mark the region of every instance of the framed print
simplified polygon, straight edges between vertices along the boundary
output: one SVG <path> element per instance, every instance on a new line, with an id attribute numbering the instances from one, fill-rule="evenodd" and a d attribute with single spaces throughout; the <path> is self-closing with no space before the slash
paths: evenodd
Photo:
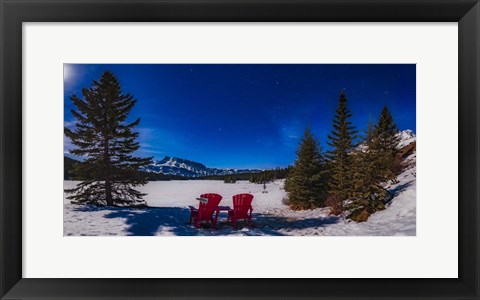
<path id="1" fill-rule="evenodd" d="M 337 1 L 196 1 L 179 3 L 168 1 L 2 1 L 1 50 L 1 267 L 0 294 L 2 299 L 91 298 L 283 298 L 478 299 L 478 241 L 479 31 L 480 7 L 477 1 Z"/>
<path id="2" fill-rule="evenodd" d="M 279 236 L 416 236 L 416 65 L 412 64 L 112 64 L 64 64 L 64 120 L 66 135 L 64 145 L 65 173 L 64 236 Z M 133 157 L 123 157 L 124 147 L 108 151 L 112 162 L 122 161 L 122 165 L 140 164 L 138 170 L 142 176 L 138 177 L 116 167 L 115 174 L 125 173 L 124 179 L 112 181 L 112 195 L 103 197 L 104 190 L 94 181 L 87 185 L 78 178 L 92 175 L 93 170 L 82 176 L 82 168 L 103 170 L 101 159 L 84 160 L 83 153 L 100 151 L 98 147 L 83 148 L 87 131 L 83 131 L 83 118 L 77 114 L 84 102 L 93 101 L 85 90 L 77 90 L 77 86 L 84 85 L 99 73 L 99 84 L 109 79 L 126 87 L 132 82 L 143 82 L 137 89 L 139 99 L 164 99 L 152 101 L 132 100 L 130 115 L 136 112 L 140 117 L 137 127 L 138 150 L 131 150 Z M 352 191 L 353 203 L 335 202 L 334 193 L 347 193 L 347 185 L 334 186 L 326 171 L 329 167 L 340 180 L 358 181 L 362 188 Z M 339 168 L 338 175 L 327 164 L 340 150 L 350 153 L 352 171 L 358 169 L 358 180 Z M 333 127 L 330 137 L 322 133 L 330 131 L 330 123 L 318 121 L 318 117 L 332 115 L 338 107 L 342 109 L 334 114 L 332 123 L 346 116 L 344 123 L 352 122 L 352 128 L 343 133 Z M 378 174 L 369 193 L 360 183 L 370 181 L 366 167 L 369 160 Z M 354 131 L 369 131 L 373 139 L 363 141 Z M 337 134 L 352 141 L 344 151 Z M 350 90 L 330 90 L 326 83 L 337 86 L 346 85 Z M 132 190 L 118 195 L 114 192 L 123 190 L 125 181 Z M 111 135 L 109 139 L 121 142 L 123 137 Z M 369 142 L 373 151 L 361 151 Z M 371 198 L 367 209 L 362 204 L 366 198 Z M 161 84 L 167 78 L 173 88 Z M 102 88 L 95 84 L 87 90 Z M 376 87 L 373 93 L 365 86 Z M 116 222 L 125 219 L 124 227 Z M 121 100 L 111 104 L 122 106 Z M 375 140 L 373 130 L 376 125 L 377 131 Z M 390 150 L 393 154 L 382 158 Z M 324 151 L 330 144 L 337 145 Z M 177 89 L 182 85 L 189 89 Z M 123 125 L 117 124 L 120 131 Z"/>

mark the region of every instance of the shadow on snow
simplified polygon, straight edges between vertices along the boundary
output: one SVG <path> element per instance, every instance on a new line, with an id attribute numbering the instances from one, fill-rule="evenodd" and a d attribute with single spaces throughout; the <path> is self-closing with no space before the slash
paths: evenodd
<path id="1" fill-rule="evenodd" d="M 412 181 L 409 181 L 399 185 L 396 187 L 390 190 L 390 191 L 393 195 L 393 198 L 398 196 L 401 193 L 407 189 L 413 184 L 415 180 L 410 180 Z"/>
<path id="2" fill-rule="evenodd" d="M 293 230 L 313 228 L 317 229 L 329 224 L 339 223 L 340 218 L 335 216 L 301 219 L 294 219 L 286 217 L 275 216 L 267 214 L 253 213 L 253 226 L 245 226 L 244 221 L 239 221 L 237 230 L 233 229 L 230 222 L 226 222 L 226 214 L 221 214 L 219 218 L 216 230 L 208 227 L 209 225 L 204 226 L 200 229 L 196 229 L 193 225 L 189 224 L 190 210 L 186 208 L 176 207 L 154 208 L 111 208 L 90 206 L 76 207 L 76 211 L 97 211 L 106 210 L 110 211 L 104 217 L 109 219 L 118 218 L 122 218 L 128 226 L 126 235 L 137 236 L 169 235 L 182 236 L 211 236 L 215 235 L 219 236 L 236 235 L 261 235 L 278 236 L 287 235 Z"/>

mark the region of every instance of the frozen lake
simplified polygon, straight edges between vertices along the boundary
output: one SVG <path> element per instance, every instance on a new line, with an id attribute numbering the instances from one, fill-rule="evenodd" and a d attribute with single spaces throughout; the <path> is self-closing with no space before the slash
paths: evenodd
<path id="1" fill-rule="evenodd" d="M 150 182 L 139 190 L 148 194 L 145 199 L 149 208 L 140 209 L 111 207 L 98 207 L 90 205 L 74 205 L 64 198 L 64 235 L 90 235 L 98 236 L 121 235 L 147 236 L 198 235 L 233 235 L 237 236 L 260 235 L 272 235 L 276 236 L 291 235 L 301 236 L 338 235 L 366 236 L 371 235 L 416 235 L 416 168 L 411 168 L 398 176 L 399 182 L 388 189 L 396 196 L 387 206 L 386 210 L 375 213 L 366 222 L 358 223 L 347 220 L 343 217 L 331 216 L 329 208 L 299 211 L 293 211 L 281 201 L 286 195 L 283 188 L 284 180 L 279 180 L 266 184 L 267 193 L 263 193 L 263 185 L 242 181 L 232 184 L 227 184 L 222 181 L 206 180 L 172 181 L 162 181 Z M 234 230 L 231 225 L 225 221 L 226 213 L 221 213 L 217 231 L 210 228 L 197 229 L 188 223 L 190 214 L 189 205 L 198 206 L 197 196 L 204 193 L 216 193 L 223 196 L 221 205 L 232 206 L 232 196 L 241 193 L 250 193 L 254 195 L 253 206 L 253 226 L 244 226 L 241 222 L 238 230 Z M 73 181 L 64 181 L 64 188 L 71 188 L 77 183 Z"/>

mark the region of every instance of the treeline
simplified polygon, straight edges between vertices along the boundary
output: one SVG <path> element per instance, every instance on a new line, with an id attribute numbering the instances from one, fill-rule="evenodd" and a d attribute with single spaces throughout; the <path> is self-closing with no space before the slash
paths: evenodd
<path id="1" fill-rule="evenodd" d="M 190 179 L 197 180 L 220 180 L 225 182 L 226 183 L 235 183 L 236 181 L 243 180 L 249 180 L 250 176 L 255 173 L 239 173 L 239 174 L 219 175 L 214 175 L 199 177 L 192 178 Z"/>
<path id="2" fill-rule="evenodd" d="M 331 131 L 328 137 L 328 144 L 332 149 L 324 152 L 309 128 L 306 129 L 297 150 L 297 158 L 285 181 L 285 189 L 287 193 L 286 203 L 293 209 L 298 210 L 322 207 L 331 207 L 334 214 L 347 213 L 349 218 L 356 221 L 364 221 L 374 212 L 385 209 L 385 203 L 392 197 L 384 187 L 386 183 L 395 181 L 402 168 L 401 159 L 397 147 L 399 142 L 398 129 L 387 107 L 383 108 L 376 124 L 369 123 L 368 128 L 364 134 L 360 135 L 351 121 L 352 113 L 348 107 L 346 95 L 342 91 L 340 95 Z"/>
<path id="3" fill-rule="evenodd" d="M 286 178 L 287 168 L 278 168 L 273 170 L 269 170 L 253 173 L 243 173 L 227 175 L 215 175 L 199 177 L 189 177 L 178 175 L 170 175 L 152 172 L 138 171 L 137 172 L 146 177 L 148 181 L 159 181 L 182 180 L 220 180 L 226 183 L 234 183 L 237 181 L 247 181 L 254 183 L 262 183 L 271 181 L 277 179 L 282 179 Z M 75 176 L 75 167 L 81 162 L 64 156 L 64 180 L 81 180 L 80 176 Z"/>
<path id="4" fill-rule="evenodd" d="M 238 181 L 244 181 L 248 180 L 251 183 L 256 183 L 260 184 L 278 179 L 286 179 L 287 174 L 291 167 L 286 168 L 278 168 L 269 170 L 265 170 L 260 172 L 249 173 L 245 173 L 222 175 L 216 175 L 201 177 L 191 178 L 197 180 L 222 180 L 226 183 L 234 183 Z"/>
<path id="5" fill-rule="evenodd" d="M 82 177 L 75 174 L 75 168 L 80 162 L 76 160 L 72 159 L 68 157 L 64 157 L 64 180 L 77 180 L 81 181 Z M 158 181 L 181 180 L 189 180 L 190 178 L 182 176 L 176 175 L 169 175 L 150 172 L 141 171 L 137 171 L 140 175 L 146 177 L 148 181 Z"/>
<path id="6" fill-rule="evenodd" d="M 239 180 L 247 180 L 251 183 L 256 183 L 261 184 L 279 179 L 285 179 L 291 167 L 285 168 L 279 168 L 253 173 L 246 173 L 231 175 L 227 175 L 223 176 L 224 183 L 234 183 Z"/>
<path id="7" fill-rule="evenodd" d="M 270 170 L 265 170 L 259 173 L 257 173 L 251 174 L 248 180 L 252 183 L 258 183 L 260 184 L 278 179 L 282 179 L 286 178 L 288 173 L 291 168 L 292 167 L 288 167 L 286 168 L 278 168 Z"/>

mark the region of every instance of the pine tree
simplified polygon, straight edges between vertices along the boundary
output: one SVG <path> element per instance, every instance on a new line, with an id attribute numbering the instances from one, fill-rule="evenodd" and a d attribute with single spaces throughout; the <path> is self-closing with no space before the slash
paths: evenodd
<path id="1" fill-rule="evenodd" d="M 388 192 L 382 187 L 382 177 L 378 171 L 377 173 L 376 153 L 371 149 L 373 148 L 367 146 L 363 149 L 355 151 L 353 155 L 354 162 L 352 167 L 353 173 L 353 181 L 352 179 L 353 192 L 350 198 L 350 201 L 346 207 L 346 209 L 351 211 L 352 214 L 350 218 L 354 219 L 363 211 L 364 213 L 359 215 L 367 217 L 371 214 L 379 210 L 383 210 L 385 207 L 383 202 Z M 369 145 L 367 138 L 366 137 L 364 144 Z"/>
<path id="2" fill-rule="evenodd" d="M 364 145 L 368 147 L 371 147 L 371 145 L 374 139 L 374 133 L 375 135 L 374 129 L 374 125 L 371 118 L 371 113 L 369 122 L 367 126 L 367 130 L 365 132 Z"/>
<path id="3" fill-rule="evenodd" d="M 374 131 L 374 136 L 371 147 L 376 156 L 376 164 L 377 172 L 381 175 L 384 182 L 391 180 L 395 180 L 401 168 L 397 147 L 399 142 L 399 131 L 386 105 L 382 110 L 377 124 Z"/>
<path id="4" fill-rule="evenodd" d="M 360 207 L 367 208 L 371 206 L 378 207 L 379 205 L 375 203 L 378 198 L 377 196 L 384 193 L 384 190 L 381 185 L 381 179 L 376 170 L 375 153 L 372 146 L 374 139 L 374 126 L 371 117 L 367 127 L 363 140 L 362 147 L 354 152 L 354 163 L 353 168 L 354 172 L 353 181 L 354 193 L 351 199 L 352 200 L 348 208 L 354 210 Z"/>
<path id="5" fill-rule="evenodd" d="M 236 183 L 237 180 L 235 176 L 225 176 L 224 181 L 224 183 Z"/>
<path id="6" fill-rule="evenodd" d="M 297 153 L 297 159 L 291 169 L 288 173 L 285 184 L 285 189 L 288 193 L 288 203 L 292 209 L 298 210 L 307 209 L 324 206 L 324 202 L 327 188 L 326 183 L 324 167 L 324 159 L 318 142 L 311 133 L 311 129 L 307 128 L 304 133 L 304 136 L 301 140 Z"/>
<path id="7" fill-rule="evenodd" d="M 330 173 L 329 180 L 329 193 L 341 201 L 348 199 L 352 195 L 353 191 L 352 181 L 353 179 L 353 171 L 352 167 L 354 162 L 353 160 L 352 153 L 355 147 L 354 142 L 357 132 L 349 119 L 353 116 L 347 105 L 347 99 L 345 94 L 343 91 L 340 95 L 338 105 L 333 123 L 333 129 L 330 135 L 328 135 L 329 141 L 328 143 L 333 149 L 327 153 L 328 163 Z"/>
<path id="8" fill-rule="evenodd" d="M 384 187 L 385 183 L 390 180 L 395 179 L 398 171 L 399 161 L 398 152 L 396 148 L 398 144 L 398 130 L 387 107 L 383 108 L 377 124 L 374 129 L 370 121 L 364 141 L 364 147 L 355 153 L 353 171 L 354 169 L 354 191 L 347 209 L 352 210 L 351 219 L 364 221 L 371 214 L 377 211 L 385 209 L 384 201 L 389 197 L 389 193 Z"/>
<path id="9" fill-rule="evenodd" d="M 132 95 L 122 93 L 120 83 L 111 72 L 105 71 L 98 81 L 93 81 L 91 87 L 82 89 L 83 99 L 74 95 L 70 97 L 77 110 L 71 110 L 72 115 L 77 119 L 76 128 L 72 130 L 68 128 L 64 128 L 65 135 L 70 139 L 75 148 L 69 153 L 86 158 L 76 166 L 75 174 L 81 182 L 74 188 L 65 190 L 70 200 L 75 203 L 79 203 L 102 205 L 136 205 L 145 203 L 141 198 L 146 195 L 134 189 L 147 183 L 146 173 L 138 172 L 140 168 L 152 162 L 150 158 L 133 157 L 133 154 L 141 145 L 136 141 L 140 133 L 134 131 L 134 127 L 139 124 L 140 118 L 130 123 L 126 121 L 129 113 L 137 101 Z"/>

